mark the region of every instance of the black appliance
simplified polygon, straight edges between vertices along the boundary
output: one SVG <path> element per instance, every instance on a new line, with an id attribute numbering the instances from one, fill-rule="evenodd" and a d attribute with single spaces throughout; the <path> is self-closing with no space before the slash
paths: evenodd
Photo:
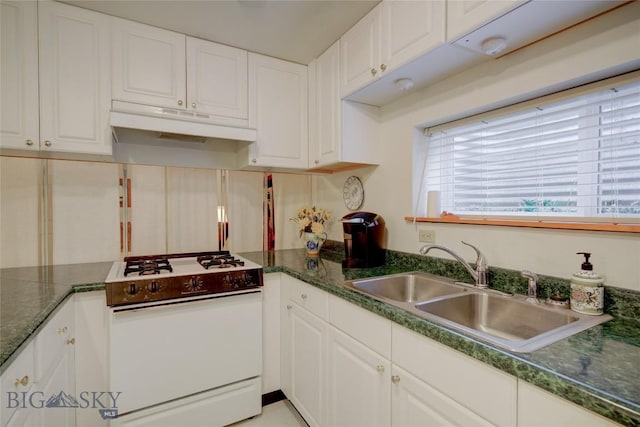
<path id="1" fill-rule="evenodd" d="M 344 268 L 368 268 L 382 265 L 385 261 L 385 251 L 383 248 L 383 244 L 385 225 L 384 219 L 376 213 L 366 212 L 354 212 L 344 216 L 341 220 L 343 225 L 345 250 L 346 258 L 342 264 Z"/>

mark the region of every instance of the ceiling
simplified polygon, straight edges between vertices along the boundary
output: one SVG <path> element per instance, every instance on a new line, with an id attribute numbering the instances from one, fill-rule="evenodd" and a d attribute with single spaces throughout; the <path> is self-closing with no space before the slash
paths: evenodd
<path id="1" fill-rule="evenodd" d="M 222 43 L 254 52 L 306 65 L 319 55 L 376 5 L 381 0 L 57 0 L 73 5 L 171 30 L 191 36 Z"/>

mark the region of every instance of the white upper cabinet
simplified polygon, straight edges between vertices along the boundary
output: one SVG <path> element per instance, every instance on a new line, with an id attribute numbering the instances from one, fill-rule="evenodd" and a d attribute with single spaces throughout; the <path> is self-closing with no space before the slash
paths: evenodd
<path id="1" fill-rule="evenodd" d="M 187 98 L 189 108 L 218 116 L 248 119 L 248 103 L 247 84 L 248 56 L 247 51 L 198 39 L 187 37 Z"/>
<path id="2" fill-rule="evenodd" d="M 42 1 L 38 3 L 39 27 L 39 37 L 40 129 L 41 149 L 78 153 L 111 154 L 112 150 L 111 130 L 109 120 L 111 82 L 110 65 L 110 21 L 107 15 L 55 2 Z"/>
<path id="3" fill-rule="evenodd" d="M 38 1 L 37 14 L 35 1 L 3 2 L 2 9 L 2 148 L 6 148 L 96 154 L 112 154 L 111 132 L 109 125 L 110 89 L 110 56 L 109 21 L 106 15 L 50 1 Z"/>
<path id="4" fill-rule="evenodd" d="M 251 102 L 249 108 L 249 126 L 257 129 L 257 141 L 248 146 L 247 155 L 243 161 L 244 165 L 287 168 L 306 169 L 308 164 L 308 106 L 307 67 L 305 66 L 257 54 L 249 53 L 249 98 Z"/>
<path id="5" fill-rule="evenodd" d="M 309 65 L 310 129 L 309 152 L 309 168 L 322 166 L 340 161 L 341 155 L 340 76 L 340 42 L 338 41 Z"/>
<path id="6" fill-rule="evenodd" d="M 444 43 L 445 39 L 445 1 L 425 1 L 387 0 L 382 2 L 382 63 L 386 65 L 387 70 L 393 70 Z"/>
<path id="7" fill-rule="evenodd" d="M 382 72 L 381 67 L 381 5 L 378 5 L 340 38 L 341 52 L 341 98 L 346 96 L 376 79 Z"/>
<path id="8" fill-rule="evenodd" d="M 146 105 L 186 109 L 186 72 L 185 68 L 186 54 L 185 35 L 122 19 L 113 18 L 112 42 L 113 46 L 113 59 L 112 63 L 113 83 L 112 94 L 114 100 L 128 101 Z"/>
<path id="9" fill-rule="evenodd" d="M 355 164 L 378 164 L 378 112 L 377 107 L 340 100 L 340 40 L 309 65 L 310 128 L 309 147 L 309 168 L 324 170 L 340 170 Z"/>
<path id="10" fill-rule="evenodd" d="M 0 2 L 1 32 L 1 65 L 0 78 L 1 105 L 0 144 L 4 148 L 32 149 L 36 151 L 39 147 L 38 105 L 38 70 L 37 9 L 35 1 L 4 1 Z"/>
<path id="11" fill-rule="evenodd" d="M 447 36 L 446 38 L 448 42 L 454 41 L 460 37 L 501 15 L 520 4 L 524 3 L 528 0 L 467 0 L 463 1 L 447 1 Z"/>
<path id="12" fill-rule="evenodd" d="M 113 18 L 113 100 L 190 111 L 200 114 L 209 114 L 217 121 L 233 125 L 246 126 L 248 117 L 247 78 L 247 51 L 187 36 L 166 30 L 122 19 Z"/>
<path id="13" fill-rule="evenodd" d="M 384 0 L 341 37 L 341 98 L 345 97 L 396 69 L 400 66 L 438 46 L 444 42 L 445 30 L 445 2 L 420 0 L 416 1 L 400 0 Z"/>

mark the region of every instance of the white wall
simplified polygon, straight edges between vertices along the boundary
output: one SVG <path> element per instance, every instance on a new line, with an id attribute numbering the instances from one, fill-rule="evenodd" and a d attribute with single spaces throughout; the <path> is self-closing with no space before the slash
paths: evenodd
<path id="1" fill-rule="evenodd" d="M 362 209 L 380 213 L 386 221 L 388 233 L 388 248 L 417 254 L 421 244 L 417 238 L 419 228 L 435 230 L 437 243 L 451 247 L 467 259 L 474 260 L 474 252 L 459 242 L 463 239 L 477 245 L 486 255 L 490 265 L 513 269 L 527 269 L 543 274 L 567 278 L 580 267 L 580 259 L 574 252 L 592 251 L 595 269 L 606 276 L 608 285 L 640 290 L 640 236 L 635 234 L 550 230 L 443 224 L 414 224 L 405 222 L 403 217 L 413 215 L 412 196 L 412 147 L 415 139 L 422 134 L 415 129 L 428 124 L 435 124 L 558 90 L 611 74 L 616 70 L 639 68 L 640 62 L 640 3 L 636 2 L 611 13 L 501 58 L 489 61 L 382 108 L 381 123 L 382 161 L 378 167 L 324 177 L 315 177 L 319 203 L 333 207 L 338 217 L 347 211 L 338 204 L 342 183 L 348 175 L 354 174 L 363 178 L 365 189 L 365 203 Z M 340 227 L 332 227 L 330 238 L 342 240 Z M 433 251 L 432 256 L 447 256 Z"/>

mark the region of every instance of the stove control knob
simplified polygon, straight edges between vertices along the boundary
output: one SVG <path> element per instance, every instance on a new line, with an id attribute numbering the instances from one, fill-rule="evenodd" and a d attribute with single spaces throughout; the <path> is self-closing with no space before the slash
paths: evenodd
<path id="1" fill-rule="evenodd" d="M 158 282 L 154 280 L 149 284 L 148 289 L 151 293 L 155 293 L 158 292 L 160 287 L 159 288 Z"/>
<path id="2" fill-rule="evenodd" d="M 130 295 L 135 295 L 138 291 L 137 285 L 135 283 L 131 283 L 129 286 L 129 287 L 126 292 Z"/>
<path id="3" fill-rule="evenodd" d="M 193 276 L 195 277 L 191 277 L 186 285 L 190 291 L 198 291 L 202 289 L 203 285 L 202 279 L 198 276 Z"/>

